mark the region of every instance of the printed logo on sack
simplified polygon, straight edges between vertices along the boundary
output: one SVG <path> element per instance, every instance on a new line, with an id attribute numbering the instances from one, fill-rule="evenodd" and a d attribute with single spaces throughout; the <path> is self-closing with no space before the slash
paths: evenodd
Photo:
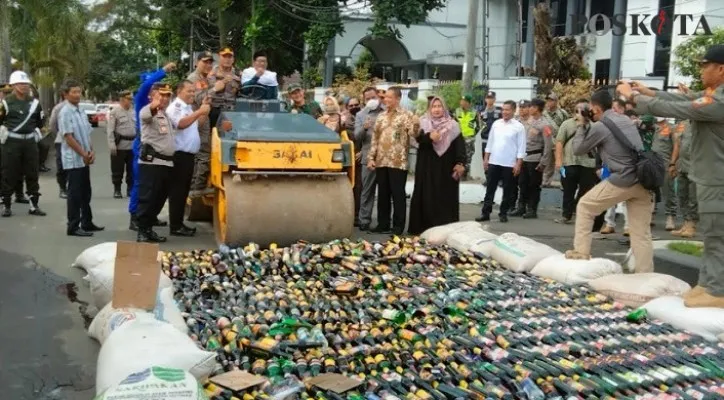
<path id="1" fill-rule="evenodd" d="M 574 26 L 587 33 L 603 36 L 610 31 L 616 36 L 626 35 L 635 36 L 657 36 L 669 31 L 673 34 L 684 36 L 692 35 L 697 36 L 713 35 L 705 15 L 697 16 L 690 14 L 676 14 L 668 13 L 664 9 L 655 14 L 615 14 L 611 17 L 603 14 L 596 14 L 588 18 L 584 15 L 570 14 Z"/>

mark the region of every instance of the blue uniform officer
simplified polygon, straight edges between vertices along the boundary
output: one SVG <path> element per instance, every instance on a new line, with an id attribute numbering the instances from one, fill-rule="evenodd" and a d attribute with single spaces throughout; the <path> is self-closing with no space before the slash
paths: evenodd
<path id="1" fill-rule="evenodd" d="M 136 131 L 140 133 L 140 121 L 139 114 L 140 110 L 148 104 L 151 90 L 154 84 L 162 80 L 166 77 L 167 73 L 175 69 L 175 63 L 167 63 L 164 67 L 153 72 L 141 75 L 141 84 L 137 92 L 134 97 L 134 107 L 136 119 Z M 141 145 L 140 134 L 138 134 L 133 143 L 133 185 L 130 198 L 128 210 L 130 214 L 130 219 L 129 230 L 138 231 L 136 215 L 138 204 L 138 182 L 139 168 L 138 161 Z M 166 226 L 168 223 L 156 220 L 155 226 Z"/>

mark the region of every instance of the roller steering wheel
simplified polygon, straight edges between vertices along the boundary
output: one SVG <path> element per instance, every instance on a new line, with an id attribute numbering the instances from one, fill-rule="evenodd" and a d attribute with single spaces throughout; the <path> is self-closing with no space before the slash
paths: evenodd
<path id="1" fill-rule="evenodd" d="M 238 97 L 248 100 L 262 100 L 265 95 L 268 88 L 267 86 L 259 85 L 247 85 L 242 88 L 239 93 Z"/>

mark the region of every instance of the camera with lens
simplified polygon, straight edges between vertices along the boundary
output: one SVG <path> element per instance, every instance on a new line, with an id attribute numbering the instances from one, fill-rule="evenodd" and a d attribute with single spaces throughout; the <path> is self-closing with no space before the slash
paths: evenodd
<path id="1" fill-rule="evenodd" d="M 583 117 L 586 122 L 591 121 L 593 118 L 593 112 L 589 105 L 587 104 L 580 106 L 577 110 L 577 112 Z"/>

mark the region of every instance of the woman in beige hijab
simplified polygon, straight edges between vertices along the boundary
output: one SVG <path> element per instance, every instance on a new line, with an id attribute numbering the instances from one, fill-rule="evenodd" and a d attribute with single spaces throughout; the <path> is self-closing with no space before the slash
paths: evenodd
<path id="1" fill-rule="evenodd" d="M 341 133 L 345 124 L 345 118 L 342 114 L 337 100 L 333 96 L 328 96 L 324 98 L 323 107 L 324 115 L 319 118 L 318 121 L 337 133 Z"/>

